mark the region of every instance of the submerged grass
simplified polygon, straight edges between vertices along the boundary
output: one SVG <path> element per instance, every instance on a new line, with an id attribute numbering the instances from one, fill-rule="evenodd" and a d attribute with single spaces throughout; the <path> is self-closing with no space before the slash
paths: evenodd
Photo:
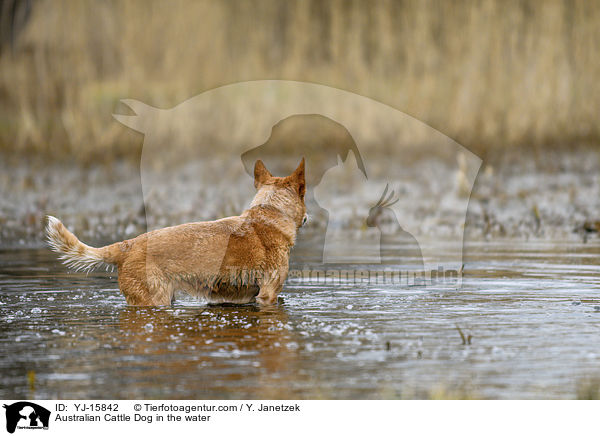
<path id="1" fill-rule="evenodd" d="M 455 326 L 460 336 L 462 343 L 462 345 L 471 345 L 472 335 L 470 334 L 469 333 L 466 337 L 462 330 L 458 324 L 455 325 Z"/>
<path id="2" fill-rule="evenodd" d="M 323 2 L 317 0 L 280 2 L 272 0 L 239 2 L 229 1 L 105 1 L 43 0 L 33 3 L 32 14 L 10 51 L 5 47 L 0 60 L 0 149 L 10 152 L 23 151 L 45 152 L 55 156 L 126 155 L 139 152 L 140 137 L 111 119 L 120 98 L 135 98 L 158 107 L 168 108 L 199 93 L 224 84 L 257 79 L 283 79 L 316 82 L 372 97 L 414 116 L 480 153 L 494 147 L 549 144 L 570 144 L 582 140 L 596 142 L 600 137 L 597 115 L 600 109 L 600 58 L 595 54 L 600 43 L 600 2 L 551 0 L 511 0 L 507 2 L 464 0 L 456 2 L 433 1 Z"/>

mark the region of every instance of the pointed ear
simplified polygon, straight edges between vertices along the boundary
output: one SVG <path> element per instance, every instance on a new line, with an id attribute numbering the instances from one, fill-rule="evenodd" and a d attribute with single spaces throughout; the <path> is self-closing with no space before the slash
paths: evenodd
<path id="1" fill-rule="evenodd" d="M 299 188 L 299 193 L 301 197 L 304 197 L 306 188 L 305 181 L 305 158 L 303 157 L 298 167 L 291 176 L 297 183 Z"/>
<path id="2" fill-rule="evenodd" d="M 254 184 L 257 189 L 260 185 L 265 183 L 268 179 L 272 177 L 271 173 L 267 170 L 265 166 L 261 160 L 257 160 L 255 164 L 254 171 Z"/>

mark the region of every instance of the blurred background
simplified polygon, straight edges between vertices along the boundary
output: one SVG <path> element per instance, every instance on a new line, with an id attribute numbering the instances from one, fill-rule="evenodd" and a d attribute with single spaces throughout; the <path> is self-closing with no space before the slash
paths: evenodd
<path id="1" fill-rule="evenodd" d="M 139 169 L 144 136 L 114 120 L 113 114 L 136 115 L 136 110 L 120 102 L 123 97 L 168 110 L 195 96 L 224 85 L 253 80 L 278 79 L 316 83 L 380 101 L 419 121 L 404 129 L 401 143 L 420 147 L 418 129 L 427 125 L 484 159 L 471 201 L 467 227 L 480 236 L 557 236 L 585 237 L 600 230 L 598 190 L 599 157 L 600 67 L 600 1 L 532 0 L 382 1 L 184 1 L 134 0 L 128 1 L 0 0 L 0 238 L 6 243 L 23 239 L 40 242 L 41 224 L 45 213 L 55 213 L 88 238 L 132 236 L 145 229 Z M 201 205 L 171 218 L 164 213 L 161 225 L 192 219 L 211 219 L 238 212 L 248 199 L 210 193 L 196 196 Z M 372 114 L 347 105 L 344 117 L 373 129 L 375 140 L 361 142 L 360 151 L 383 164 L 395 145 Z M 187 124 L 229 133 L 233 123 L 216 104 L 206 109 L 204 118 Z M 261 110 L 249 106 L 250 96 L 236 95 L 247 132 L 261 116 Z M 225 152 L 237 159 L 241 152 L 218 140 L 196 140 L 194 146 L 214 153 Z M 231 164 L 217 160 L 191 172 L 210 174 Z M 463 179 L 474 169 L 456 162 L 448 171 Z M 246 174 L 238 171 L 230 185 L 247 186 Z M 163 172 L 175 187 L 192 185 Z M 177 197 L 167 194 L 156 198 L 162 205 Z M 165 147 L 182 146 L 184 141 L 164 141 Z M 416 223 L 424 222 L 420 212 L 413 217 Z M 429 174 L 418 168 L 413 173 Z"/>
<path id="2" fill-rule="evenodd" d="M 67 156 L 82 159 L 127 155 L 140 151 L 140 137 L 116 124 L 110 115 L 119 109 L 119 98 L 135 98 L 157 107 L 168 108 L 204 91 L 229 83 L 260 79 L 283 79 L 313 82 L 343 89 L 381 101 L 434 127 L 481 156 L 493 148 L 568 146 L 598 143 L 600 127 L 596 121 L 600 110 L 600 57 L 600 2 L 559 0 L 459 1 L 256 1 L 140 1 L 4 0 L 0 2 L 2 47 L 0 57 L 0 147 L 6 151 L 50 152 L 55 159 Z"/>

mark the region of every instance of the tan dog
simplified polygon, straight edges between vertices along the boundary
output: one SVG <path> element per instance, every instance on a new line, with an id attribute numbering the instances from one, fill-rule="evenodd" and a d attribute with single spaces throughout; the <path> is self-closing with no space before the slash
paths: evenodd
<path id="1" fill-rule="evenodd" d="M 148 232 L 135 238 L 100 248 L 93 248 L 82 243 L 56 218 L 49 216 L 46 230 L 51 248 L 60 254 L 66 264 L 78 270 L 89 271 L 104 264 L 117 265 L 119 285 L 129 305 L 170 305 L 176 290 L 184 290 L 190 294 L 203 297 L 211 303 L 246 303 L 254 301 L 264 305 L 274 304 L 287 276 L 290 249 L 294 245 L 297 231 L 306 221 L 305 194 L 305 164 L 303 158 L 297 169 L 288 177 L 273 177 L 259 159 L 254 167 L 254 182 L 257 192 L 249 208 L 239 216 L 225 218 L 215 221 L 190 223 Z"/>

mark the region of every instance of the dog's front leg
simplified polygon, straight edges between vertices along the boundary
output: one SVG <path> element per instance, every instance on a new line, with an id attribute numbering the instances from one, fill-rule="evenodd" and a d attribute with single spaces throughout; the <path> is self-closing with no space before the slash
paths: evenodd
<path id="1" fill-rule="evenodd" d="M 256 301 L 261 305 L 272 305 L 276 303 L 278 294 L 282 289 L 283 285 L 287 277 L 288 271 L 288 265 L 265 275 L 261 281 L 259 293 L 256 298 Z"/>

